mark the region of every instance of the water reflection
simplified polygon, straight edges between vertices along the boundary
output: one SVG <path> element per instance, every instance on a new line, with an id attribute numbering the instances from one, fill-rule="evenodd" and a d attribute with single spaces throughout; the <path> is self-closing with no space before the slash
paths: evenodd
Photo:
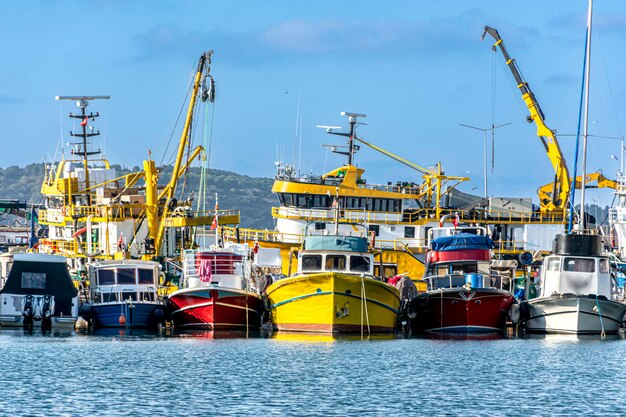
<path id="1" fill-rule="evenodd" d="M 471 341 L 489 341 L 506 339 L 510 337 L 510 335 L 499 332 L 486 332 L 474 333 L 468 332 L 464 333 L 456 332 L 430 332 L 426 333 L 422 333 L 413 335 L 413 338 L 419 339 L 442 340 L 450 341 L 448 340 Z"/>
<path id="2" fill-rule="evenodd" d="M 343 341 L 392 340 L 398 338 L 403 338 L 402 336 L 391 334 L 381 334 L 368 336 L 354 335 L 336 335 L 325 333 L 314 333 L 292 332 L 286 332 L 282 331 L 280 332 L 274 332 L 271 336 L 272 339 L 280 341 L 306 343 L 325 343 Z"/>

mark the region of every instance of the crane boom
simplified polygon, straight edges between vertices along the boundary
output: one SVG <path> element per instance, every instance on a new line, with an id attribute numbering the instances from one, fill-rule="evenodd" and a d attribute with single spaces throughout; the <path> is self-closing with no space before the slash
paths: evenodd
<path id="1" fill-rule="evenodd" d="M 565 159 L 558 143 L 555 132 L 545 125 L 545 116 L 534 94 L 520 72 L 515 60 L 510 57 L 497 30 L 485 25 L 482 40 L 487 33 L 495 39 L 493 49 L 499 48 L 515 80 L 530 114 L 526 119 L 530 122 L 534 122 L 537 127 L 537 135 L 541 141 L 555 173 L 555 177 L 552 188 L 543 186 L 538 189 L 541 212 L 565 212 L 568 206 L 569 195 L 571 187 L 569 174 Z"/>

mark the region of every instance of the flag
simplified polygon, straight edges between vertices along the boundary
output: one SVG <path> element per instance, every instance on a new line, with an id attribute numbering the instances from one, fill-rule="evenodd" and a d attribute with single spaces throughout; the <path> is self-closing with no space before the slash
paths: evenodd
<path id="1" fill-rule="evenodd" d="M 86 117 L 82 120 L 81 125 L 82 127 L 83 125 L 83 127 L 87 125 L 88 119 L 88 117 Z"/>
<path id="2" fill-rule="evenodd" d="M 217 229 L 218 225 L 218 200 L 217 195 L 216 193 L 216 198 L 215 211 L 214 218 L 210 228 L 210 230 L 214 230 Z"/>
<path id="3" fill-rule="evenodd" d="M 455 214 L 455 216 L 452 221 L 452 223 L 455 229 L 456 229 L 459 223 L 459 215 L 457 214 Z"/>
<path id="4" fill-rule="evenodd" d="M 210 282 L 212 277 L 212 261 L 209 259 L 201 259 L 200 262 L 198 273 L 201 282 Z"/>
<path id="5" fill-rule="evenodd" d="M 255 242 L 255 244 L 253 248 L 253 253 L 256 254 L 257 254 L 260 248 L 259 244 L 257 243 L 259 242 Z"/>
<path id="6" fill-rule="evenodd" d="M 335 209 L 339 207 L 339 203 L 337 199 L 335 198 L 333 199 L 332 208 Z"/>

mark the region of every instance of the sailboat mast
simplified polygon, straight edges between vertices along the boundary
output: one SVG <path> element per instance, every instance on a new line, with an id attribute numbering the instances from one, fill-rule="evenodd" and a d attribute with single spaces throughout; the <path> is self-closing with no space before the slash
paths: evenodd
<path id="1" fill-rule="evenodd" d="M 585 230 L 585 184 L 584 179 L 586 175 L 587 146 L 588 138 L 588 126 L 589 118 L 588 114 L 589 106 L 589 87 L 590 75 L 591 59 L 592 9 L 593 0 L 589 0 L 587 24 L 587 33 L 586 60 L 587 64 L 585 68 L 585 73 L 584 112 L 583 144 L 582 173 L 583 182 L 581 192 L 581 202 L 580 215 L 581 219 L 580 224 L 582 230 Z"/>

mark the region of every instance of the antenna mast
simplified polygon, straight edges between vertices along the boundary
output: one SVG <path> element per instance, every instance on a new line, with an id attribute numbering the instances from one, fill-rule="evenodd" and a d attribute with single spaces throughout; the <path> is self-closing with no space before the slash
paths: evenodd
<path id="1" fill-rule="evenodd" d="M 91 155 L 95 155 L 100 153 L 100 151 L 88 151 L 87 144 L 88 138 L 100 135 L 100 131 L 94 132 L 92 131 L 88 133 L 87 121 L 90 119 L 95 122 L 95 118 L 100 116 L 98 112 L 95 114 L 91 113 L 87 114 L 86 109 L 90 100 L 106 100 L 110 99 L 110 96 L 56 96 L 55 100 L 71 100 L 76 101 L 77 108 L 80 108 L 81 113 L 79 114 L 70 113 L 68 117 L 72 118 L 81 119 L 82 132 L 76 133 L 70 131 L 70 135 L 74 137 L 78 137 L 82 138 L 82 143 L 77 144 L 83 147 L 81 148 L 71 150 L 71 154 L 82 156 L 85 176 L 85 193 L 87 201 L 87 205 L 91 205 L 90 186 L 88 163 L 88 157 Z"/>

